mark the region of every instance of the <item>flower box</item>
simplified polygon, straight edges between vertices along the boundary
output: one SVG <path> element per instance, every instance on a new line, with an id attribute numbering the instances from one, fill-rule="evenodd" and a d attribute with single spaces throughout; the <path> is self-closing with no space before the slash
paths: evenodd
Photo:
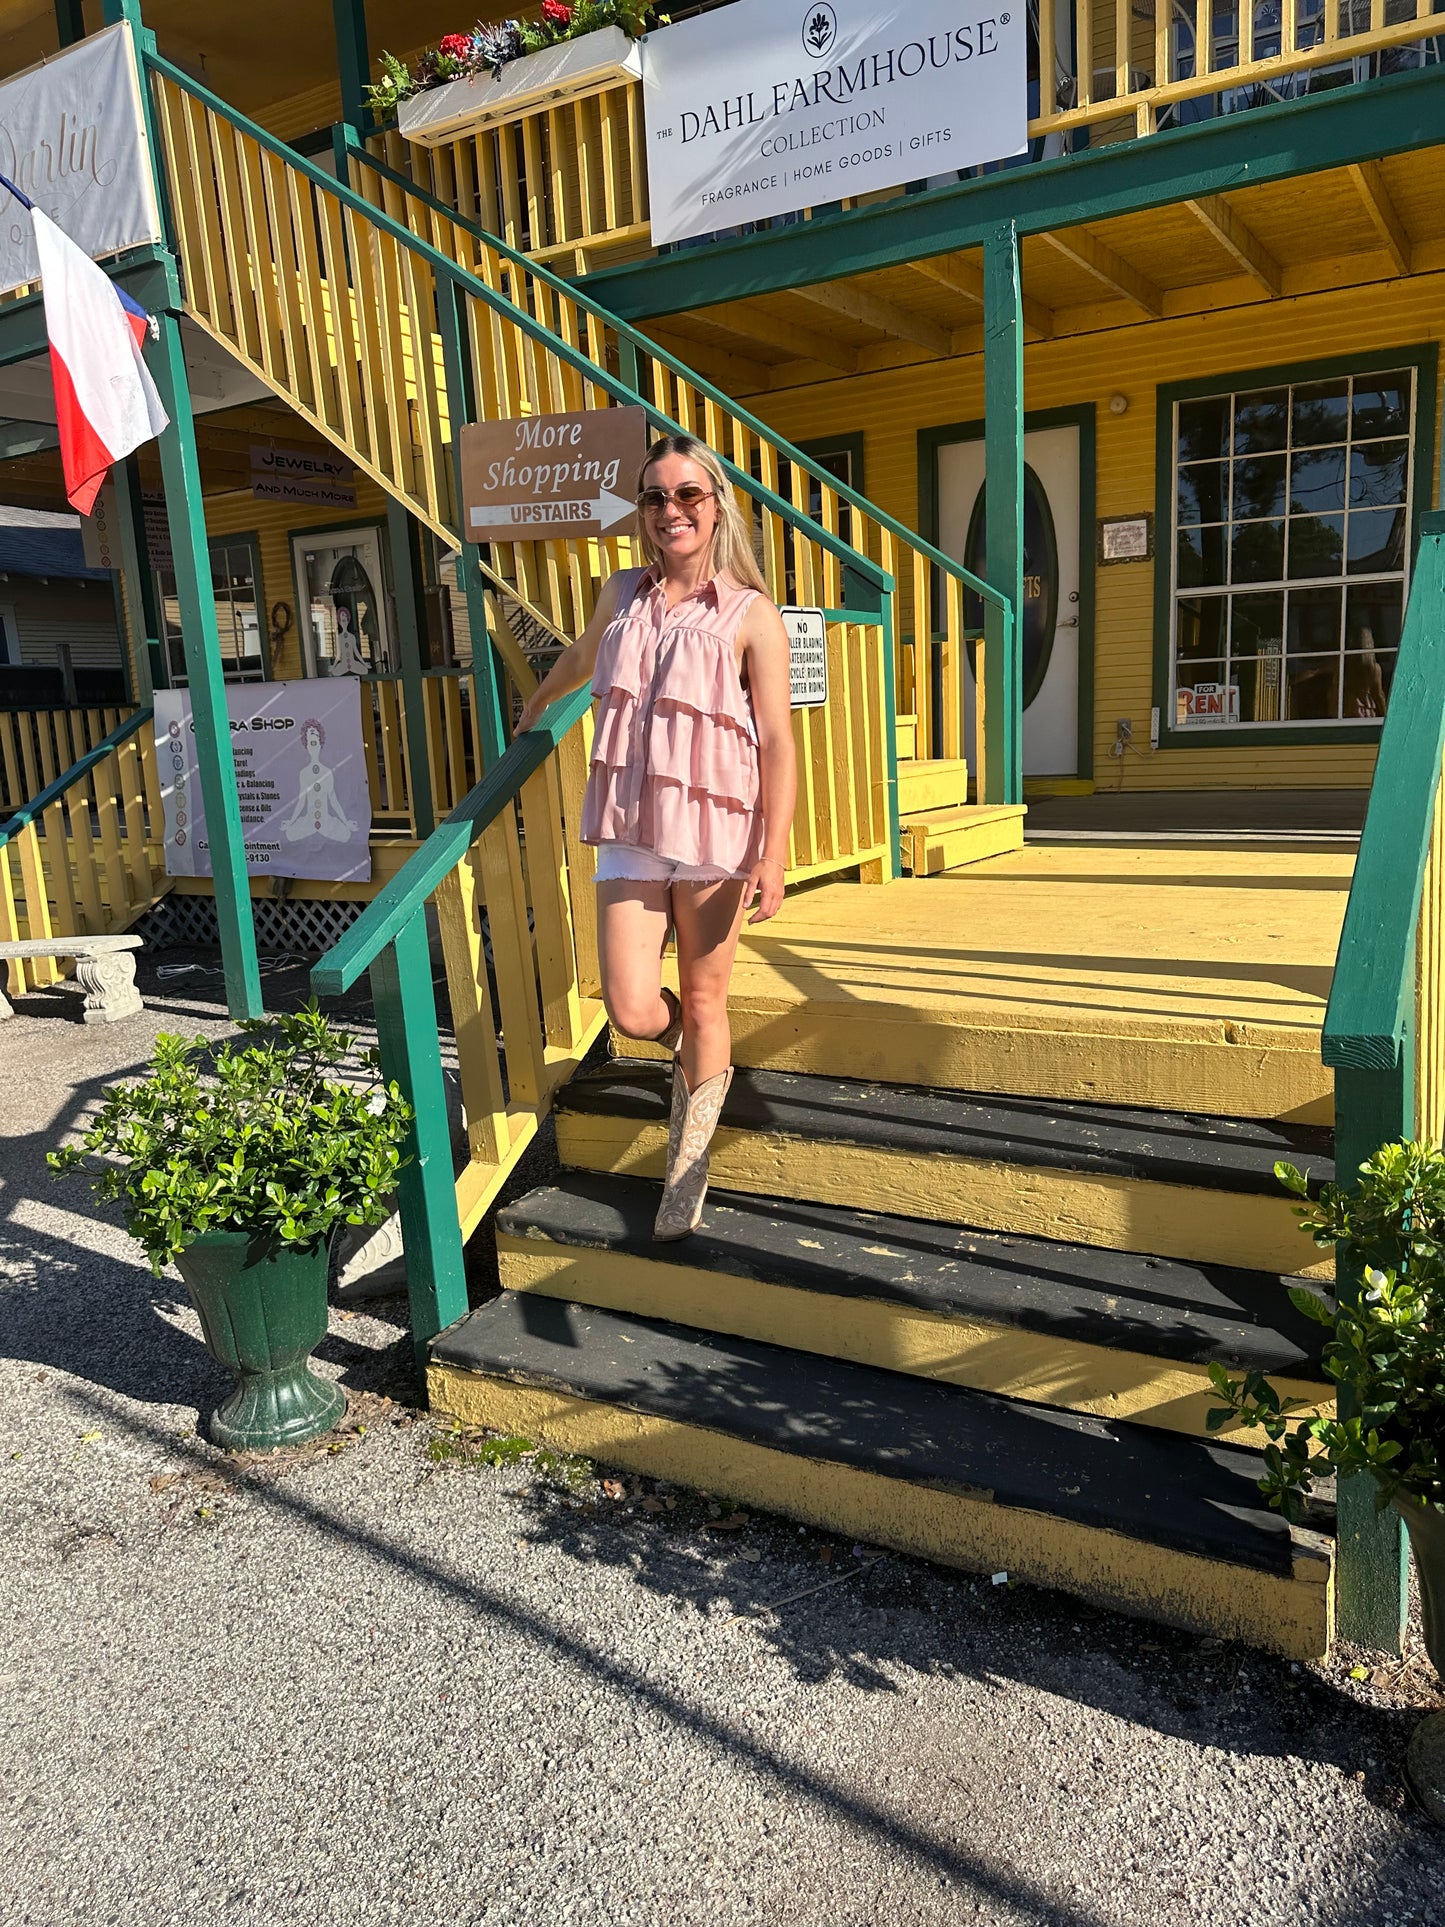
<path id="1" fill-rule="evenodd" d="M 424 145 L 441 145 L 487 127 L 505 124 L 545 105 L 582 99 L 641 75 L 641 46 L 618 27 L 610 26 L 508 62 L 499 77 L 462 78 L 410 96 L 398 105 L 398 127 L 403 136 Z"/>

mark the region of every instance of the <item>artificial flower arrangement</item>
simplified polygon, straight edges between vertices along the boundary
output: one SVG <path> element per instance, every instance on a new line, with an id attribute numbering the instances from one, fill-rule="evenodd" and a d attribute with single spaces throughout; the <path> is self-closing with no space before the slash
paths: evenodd
<path id="1" fill-rule="evenodd" d="M 537 20 L 510 18 L 500 22 L 479 22 L 471 33 L 451 33 L 420 57 L 414 70 L 392 53 L 381 54 L 381 76 L 367 91 L 366 102 L 371 113 L 378 122 L 393 116 L 399 103 L 412 95 L 460 79 L 499 78 L 504 67 L 513 60 L 609 26 L 618 27 L 633 39 L 669 22 L 667 16 L 631 0 L 543 0 Z"/>

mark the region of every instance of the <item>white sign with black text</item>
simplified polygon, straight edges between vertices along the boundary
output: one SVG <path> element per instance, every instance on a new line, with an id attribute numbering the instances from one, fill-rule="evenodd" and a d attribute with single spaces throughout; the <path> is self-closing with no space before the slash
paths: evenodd
<path id="1" fill-rule="evenodd" d="M 652 242 L 660 245 L 1005 158 L 1027 146 L 1026 11 L 1013 0 L 738 0 L 733 4 L 649 34 L 643 60 Z"/>
<path id="2" fill-rule="evenodd" d="M 781 613 L 789 640 L 792 708 L 825 706 L 828 698 L 827 677 L 827 642 L 825 614 L 821 608 L 783 607 Z"/>
<path id="3" fill-rule="evenodd" d="M 228 685 L 226 695 L 248 873 L 343 882 L 367 882 L 371 875 L 370 833 L 371 807 L 363 740 L 360 685 L 350 678 Z M 155 732 L 165 825 L 166 874 L 173 876 L 208 876 L 213 873 L 188 691 L 180 689 L 154 692 Z"/>
<path id="4" fill-rule="evenodd" d="M 122 23 L 83 40 L 51 59 L 0 84 L 0 170 L 92 259 L 162 239 L 129 26 Z M 0 294 L 38 280 L 38 266 L 30 217 L 7 191 L 0 189 Z"/>

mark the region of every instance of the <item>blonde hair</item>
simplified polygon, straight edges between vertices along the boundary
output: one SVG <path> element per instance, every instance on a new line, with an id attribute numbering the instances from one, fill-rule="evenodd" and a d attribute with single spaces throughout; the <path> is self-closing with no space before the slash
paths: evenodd
<path id="1" fill-rule="evenodd" d="M 740 585 L 768 594 L 768 588 L 755 557 L 748 526 L 732 486 L 716 453 L 705 443 L 688 434 L 668 434 L 651 444 L 638 476 L 637 493 L 642 494 L 648 469 L 666 455 L 676 455 L 693 461 L 706 472 L 713 485 L 716 505 L 716 521 L 709 554 L 709 568 L 716 573 L 725 573 Z M 649 535 L 646 516 L 638 509 L 639 544 L 649 563 L 660 567 L 662 555 Z"/>

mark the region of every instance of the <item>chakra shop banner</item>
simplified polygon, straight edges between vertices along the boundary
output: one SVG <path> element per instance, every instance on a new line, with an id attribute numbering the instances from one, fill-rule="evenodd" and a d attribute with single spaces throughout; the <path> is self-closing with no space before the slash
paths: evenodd
<path id="1" fill-rule="evenodd" d="M 229 686 L 226 693 L 248 872 L 345 883 L 370 880 L 370 797 L 362 736 L 361 685 L 350 677 Z M 170 876 L 211 876 L 212 868 L 188 691 L 156 691 L 154 698 L 157 756 L 164 804 L 166 871 Z"/>
<path id="2" fill-rule="evenodd" d="M 1026 11 L 1019 0 L 963 4 L 956 0 L 737 0 L 734 4 L 650 34 L 642 45 L 652 242 L 673 242 L 1020 154 L 1027 145 Z"/>

